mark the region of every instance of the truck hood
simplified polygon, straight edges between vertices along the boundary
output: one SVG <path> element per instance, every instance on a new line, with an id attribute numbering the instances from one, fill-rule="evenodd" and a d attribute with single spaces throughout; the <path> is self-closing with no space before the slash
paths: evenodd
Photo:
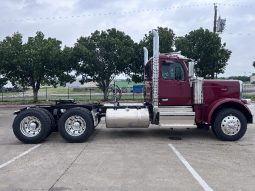
<path id="1" fill-rule="evenodd" d="M 237 80 L 204 80 L 203 85 L 204 97 L 205 101 L 212 101 L 216 99 L 229 98 L 233 98 L 240 99 L 240 93 L 241 87 L 240 89 L 241 83 Z"/>

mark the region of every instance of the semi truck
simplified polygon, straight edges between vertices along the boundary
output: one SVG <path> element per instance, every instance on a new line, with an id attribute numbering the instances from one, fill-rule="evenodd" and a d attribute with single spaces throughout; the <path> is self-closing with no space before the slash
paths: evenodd
<path id="1" fill-rule="evenodd" d="M 22 143 L 39 143 L 46 139 L 53 131 L 58 131 L 63 138 L 69 142 L 84 142 L 90 137 L 94 130 L 101 120 L 105 120 L 106 128 L 147 128 L 152 124 L 154 126 L 177 128 L 189 127 L 210 129 L 217 138 L 224 141 L 236 141 L 243 137 L 247 129 L 247 124 L 253 123 L 253 116 L 248 106 L 250 100 L 242 99 L 242 82 L 237 80 L 209 80 L 194 76 L 194 69 L 195 62 L 177 52 L 171 53 L 159 53 L 159 36 L 157 31 L 153 29 L 153 54 L 152 58 L 148 59 L 148 50 L 144 46 L 144 102 L 140 103 L 127 103 L 118 101 L 106 103 L 86 104 L 78 104 L 71 100 L 58 100 L 55 104 L 49 105 L 37 105 L 23 108 L 15 112 L 15 117 L 12 127 L 15 135 Z"/>

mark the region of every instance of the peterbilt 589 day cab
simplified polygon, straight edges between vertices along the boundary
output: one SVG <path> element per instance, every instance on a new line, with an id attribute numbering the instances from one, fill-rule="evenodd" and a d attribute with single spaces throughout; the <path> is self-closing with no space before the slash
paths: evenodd
<path id="1" fill-rule="evenodd" d="M 245 133 L 247 128 L 247 124 L 253 122 L 253 117 L 251 112 L 247 106 L 247 100 L 241 98 L 242 92 L 242 84 L 240 81 L 206 80 L 194 76 L 194 62 L 178 53 L 159 54 L 159 37 L 157 31 L 153 30 L 153 57 L 148 60 L 148 51 L 144 47 L 144 80 L 145 84 L 144 99 L 144 103 L 121 103 L 117 102 L 113 103 L 91 104 L 77 104 L 69 100 L 63 101 L 57 101 L 55 105 L 50 105 L 27 107 L 15 112 L 16 116 L 13 123 L 13 131 L 16 137 L 21 141 L 25 143 L 38 143 L 44 140 L 53 130 L 58 130 L 62 137 L 69 142 L 84 142 L 93 132 L 95 127 L 100 123 L 101 119 L 105 119 L 107 128 L 147 128 L 151 124 L 162 126 L 177 128 L 182 127 L 189 127 L 210 128 L 218 139 L 226 141 L 235 141 L 241 138 Z"/>

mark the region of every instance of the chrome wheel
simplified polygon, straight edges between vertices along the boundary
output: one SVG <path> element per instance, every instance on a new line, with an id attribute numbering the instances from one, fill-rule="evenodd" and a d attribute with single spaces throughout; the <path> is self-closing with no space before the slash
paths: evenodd
<path id="1" fill-rule="evenodd" d="M 92 113 L 87 109 L 79 107 L 75 107 L 70 109 L 69 109 L 62 115 L 58 121 L 58 126 L 59 132 L 62 137 L 69 142 L 76 143 L 80 143 L 86 141 L 92 133 L 93 132 L 94 124 Z"/>
<path id="2" fill-rule="evenodd" d="M 65 129 L 68 134 L 72 136 L 79 136 L 83 134 L 85 132 L 86 128 L 86 123 L 84 119 L 83 118 L 83 117 L 76 115 L 70 117 L 66 120 L 65 125 Z"/>
<path id="3" fill-rule="evenodd" d="M 241 123 L 239 119 L 235 116 L 227 116 L 224 118 L 223 119 L 221 123 L 221 128 L 223 132 L 227 135 L 228 135 L 232 136 L 237 134 L 240 131 L 241 127 Z"/>
<path id="4" fill-rule="evenodd" d="M 247 129 L 247 120 L 244 114 L 240 111 L 236 109 L 230 108 L 223 108 L 215 114 L 215 116 L 214 120 L 212 124 L 212 128 L 217 138 L 224 141 L 236 141 L 243 137 Z"/>
<path id="5" fill-rule="evenodd" d="M 20 123 L 20 127 L 21 133 L 27 137 L 33 137 L 37 136 L 40 132 L 41 130 L 41 126 L 42 126 L 40 121 L 37 117 L 33 116 L 28 116 L 24 118 Z"/>

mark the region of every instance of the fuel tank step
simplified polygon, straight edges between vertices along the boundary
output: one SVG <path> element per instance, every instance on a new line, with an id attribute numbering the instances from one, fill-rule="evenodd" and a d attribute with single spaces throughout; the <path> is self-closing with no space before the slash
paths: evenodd
<path id="1" fill-rule="evenodd" d="M 195 116 L 195 112 L 194 112 L 192 107 L 190 106 L 166 106 L 162 107 L 162 106 L 158 108 L 159 114 L 159 118 L 160 126 L 166 126 L 171 127 L 169 126 L 178 127 L 186 127 L 187 125 L 190 126 L 194 126 Z"/>

